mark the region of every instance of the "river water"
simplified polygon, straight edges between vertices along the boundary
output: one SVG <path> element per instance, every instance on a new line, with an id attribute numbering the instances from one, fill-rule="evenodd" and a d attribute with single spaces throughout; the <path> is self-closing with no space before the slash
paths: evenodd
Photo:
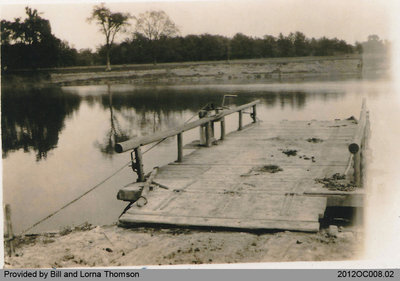
<path id="1" fill-rule="evenodd" d="M 118 154 L 113 153 L 114 141 L 122 141 L 135 136 L 142 136 L 181 125 L 197 114 L 198 110 L 208 103 L 220 105 L 224 94 L 237 95 L 237 97 L 227 99 L 227 103 L 239 105 L 258 99 L 262 100 L 257 109 L 258 118 L 265 121 L 294 120 L 331 120 L 337 118 L 358 117 L 363 97 L 367 97 L 367 105 L 384 100 L 392 91 L 386 81 L 373 81 L 351 80 L 352 81 L 262 84 L 137 87 L 132 85 L 77 86 L 42 88 L 30 88 L 25 90 L 3 89 L 2 98 L 3 202 L 11 205 L 13 226 L 16 233 L 20 232 L 88 190 L 129 162 L 130 158 L 129 152 Z M 137 178 L 129 167 L 125 167 L 121 172 L 79 200 L 31 230 L 35 232 L 54 230 L 87 222 L 94 224 L 110 224 L 115 222 L 127 203 L 116 200 L 117 190 Z M 144 154 L 145 171 L 150 171 L 152 167 L 166 164 L 176 159 L 176 139 L 171 137 Z M 198 128 L 184 134 L 184 144 L 198 139 Z M 227 130 L 231 131 L 237 129 L 237 114 L 227 118 Z M 251 122 L 248 115 L 246 121 Z"/>

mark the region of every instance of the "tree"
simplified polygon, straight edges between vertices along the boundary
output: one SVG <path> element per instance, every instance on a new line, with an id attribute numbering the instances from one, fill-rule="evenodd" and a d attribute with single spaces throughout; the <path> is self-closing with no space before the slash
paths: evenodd
<path id="1" fill-rule="evenodd" d="M 50 23 L 47 19 L 42 18 L 37 10 L 26 7 L 25 10 L 27 17 L 23 20 L 17 18 L 12 21 L 1 20 L 1 42 L 2 46 L 1 51 L 3 70 L 7 69 L 30 68 L 62 66 L 74 64 L 74 50 L 69 47 L 67 43 L 63 42 L 52 34 Z"/>
<path id="2" fill-rule="evenodd" d="M 234 59 L 242 59 L 251 58 L 254 54 L 253 46 L 254 41 L 252 38 L 245 35 L 241 33 L 237 33 L 232 39 L 230 43 L 231 53 L 231 57 Z"/>
<path id="3" fill-rule="evenodd" d="M 263 56 L 266 57 L 274 57 L 278 56 L 276 38 L 270 35 L 265 35 L 263 39 Z"/>
<path id="4" fill-rule="evenodd" d="M 198 55 L 199 60 L 205 61 L 208 60 L 220 60 L 227 59 L 227 51 L 228 42 L 227 38 L 217 35 L 203 34 L 199 36 L 199 41 L 196 47 Z"/>
<path id="5" fill-rule="evenodd" d="M 113 13 L 107 8 L 102 3 L 102 5 L 94 7 L 92 13 L 91 17 L 87 18 L 89 22 L 95 21 L 100 27 L 100 31 L 104 33 L 106 40 L 106 45 L 105 43 L 106 51 L 106 71 L 111 71 L 110 56 L 110 51 L 115 39 L 116 34 L 121 31 L 125 31 L 125 29 L 129 24 L 128 20 L 133 17 L 128 13 Z"/>
<path id="6" fill-rule="evenodd" d="M 145 35 L 149 40 L 157 40 L 164 36 L 167 37 L 171 37 L 179 33 L 179 29 L 175 24 L 164 11 L 147 11 L 144 13 L 140 14 L 137 20 L 136 30 L 141 33 Z"/>
<path id="7" fill-rule="evenodd" d="M 294 35 L 294 43 L 293 41 L 294 51 L 296 56 L 303 56 L 307 55 L 307 49 L 309 49 L 309 48 L 306 36 L 301 32 L 297 31 Z"/>
<path id="8" fill-rule="evenodd" d="M 36 9 L 32 10 L 31 8 L 27 7 L 25 8 L 27 16 L 27 18 L 22 26 L 23 29 L 21 31 L 26 44 L 32 45 L 41 42 L 51 36 L 51 29 L 49 21 L 40 17 L 38 12 Z"/>
<path id="9" fill-rule="evenodd" d="M 22 23 L 21 18 L 16 18 L 14 22 L 11 22 L 4 20 L 1 21 L 1 40 L 2 44 L 16 44 L 20 43 L 24 44 L 29 45 L 37 44 L 41 42 L 47 37 L 52 37 L 51 30 L 49 21 L 40 17 L 38 12 L 36 9 L 32 9 L 28 7 L 25 7 L 27 17 Z"/>
<path id="10" fill-rule="evenodd" d="M 380 39 L 378 35 L 373 34 L 368 36 L 367 41 L 362 43 L 362 48 L 364 53 L 383 53 L 386 51 L 384 42 L 381 40 Z"/>
<path id="11" fill-rule="evenodd" d="M 76 65 L 83 66 L 87 66 L 94 65 L 96 62 L 96 54 L 92 53 L 91 49 L 80 49 L 78 53 L 77 52 Z"/>
<path id="12" fill-rule="evenodd" d="M 137 20 L 136 27 L 136 32 L 143 34 L 146 38 L 152 42 L 152 51 L 154 62 L 156 64 L 158 51 L 160 41 L 165 38 L 171 37 L 176 35 L 180 32 L 178 28 L 165 12 L 160 10 L 161 11 L 148 11 L 140 14 Z"/>
<path id="13" fill-rule="evenodd" d="M 12 22 L 10 22 L 6 20 L 1 20 L 0 29 L 1 27 L 0 35 L 1 33 L 1 45 L 8 45 L 12 39 L 14 31 L 13 29 Z"/>
<path id="14" fill-rule="evenodd" d="M 362 54 L 363 52 L 363 48 L 361 43 L 357 41 L 355 43 L 355 50 L 358 54 Z"/>
<path id="15" fill-rule="evenodd" d="M 290 36 L 285 37 L 281 32 L 277 40 L 278 53 L 280 57 L 289 57 L 293 56 L 294 52 L 293 47 L 293 41 L 294 36 L 292 33 L 288 35 Z"/>

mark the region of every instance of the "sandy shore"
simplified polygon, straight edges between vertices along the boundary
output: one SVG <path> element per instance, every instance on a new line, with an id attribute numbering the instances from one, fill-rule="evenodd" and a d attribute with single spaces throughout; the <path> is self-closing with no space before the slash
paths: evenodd
<path id="1" fill-rule="evenodd" d="M 361 256 L 363 235 L 359 228 L 354 227 L 340 228 L 336 235 L 330 235 L 326 229 L 316 233 L 289 232 L 251 233 L 243 232 L 179 229 L 139 228 L 131 229 L 114 226 L 94 226 L 86 225 L 70 232 L 66 231 L 54 234 L 44 234 L 16 239 L 16 254 L 12 257 L 5 256 L 5 268 L 58 268 L 81 267 L 131 266 L 146 265 L 209 264 L 247 263 L 268 262 L 307 261 L 332 261 L 356 259 Z"/>

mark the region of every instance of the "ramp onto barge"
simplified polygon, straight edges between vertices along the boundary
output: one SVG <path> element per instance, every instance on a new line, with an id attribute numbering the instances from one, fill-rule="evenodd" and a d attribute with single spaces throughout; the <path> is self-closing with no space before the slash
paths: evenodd
<path id="1" fill-rule="evenodd" d="M 258 122 L 241 130 L 227 135 L 224 141 L 210 147 L 202 147 L 183 157 L 181 163 L 174 162 L 160 168 L 153 181 L 154 188 L 147 196 L 147 204 L 141 207 L 135 202 L 119 219 L 119 224 L 131 226 L 142 224 L 156 224 L 180 226 L 198 226 L 255 229 L 273 229 L 307 231 L 313 232 L 319 230 L 319 220 L 323 215 L 328 202 L 330 193 L 341 202 L 351 202 L 362 195 L 358 188 L 354 191 L 330 191 L 315 180 L 330 177 L 335 174 L 345 174 L 349 166 L 349 154 L 348 147 L 357 129 L 355 120 L 336 120 L 334 121 L 302 121 Z"/>

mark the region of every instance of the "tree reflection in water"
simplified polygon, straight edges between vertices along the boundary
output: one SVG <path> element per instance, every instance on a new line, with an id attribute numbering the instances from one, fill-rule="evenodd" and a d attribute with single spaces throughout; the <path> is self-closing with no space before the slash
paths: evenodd
<path id="1" fill-rule="evenodd" d="M 133 137 L 148 135 L 160 131 L 176 127 L 183 124 L 185 120 L 181 119 L 185 111 L 189 111 L 190 114 L 194 114 L 205 105 L 211 103 L 219 106 L 226 91 L 212 91 L 205 89 L 188 90 L 188 91 L 165 88 L 161 89 L 154 88 L 140 89 L 135 89 L 131 91 L 112 91 L 110 84 L 107 84 L 107 95 L 102 95 L 101 100 L 103 108 L 110 111 L 110 128 L 105 137 L 102 143 L 96 141 L 95 146 L 99 148 L 101 152 L 110 157 L 114 152 L 114 147 L 117 142 L 121 142 Z M 299 92 L 286 93 L 268 92 L 250 92 L 244 91 L 242 94 L 239 90 L 237 98 L 230 99 L 230 103 L 238 105 L 250 102 L 256 99 L 261 99 L 263 103 L 269 106 L 275 106 L 279 98 L 282 106 L 286 104 L 292 107 L 302 108 L 305 103 L 305 93 Z M 117 115 L 122 118 L 118 120 Z"/>
<path id="2" fill-rule="evenodd" d="M 107 85 L 108 101 L 108 108 L 110 112 L 110 128 L 106 135 L 103 143 L 95 142 L 95 146 L 99 148 L 101 152 L 106 155 L 111 156 L 114 152 L 114 147 L 116 143 L 121 142 L 127 140 L 132 137 L 126 130 L 122 130 L 119 121 L 114 113 L 113 106 L 113 94 L 111 90 L 111 85 L 109 84 Z"/>
<path id="3" fill-rule="evenodd" d="M 177 88 L 160 87 L 136 88 L 119 90 L 118 85 L 113 86 L 107 85 L 107 92 L 100 96 L 96 96 L 96 93 L 86 95 L 84 99 L 92 109 L 96 103 L 100 103 L 104 110 L 109 111 L 109 127 L 102 141 L 95 142 L 95 147 L 99 149 L 101 153 L 109 157 L 113 156 L 115 143 L 124 141 L 135 136 L 143 136 L 182 125 L 189 116 L 193 115 L 206 104 L 220 105 L 225 94 L 237 94 L 236 98 L 231 99 L 232 103 L 238 105 L 250 102 L 259 98 L 268 109 L 278 106 L 302 109 L 306 103 L 306 99 L 314 98 L 303 92 L 272 91 L 239 89 Z M 26 152 L 35 151 L 37 161 L 45 159 L 49 151 L 57 147 L 60 132 L 63 130 L 66 118 L 79 109 L 82 98 L 78 93 L 70 92 L 64 92 L 61 88 L 52 87 L 50 88 L 31 88 L 27 90 L 3 89 L 2 98 L 2 140 L 3 158 L 7 157 L 8 153 L 21 149 Z"/>
<path id="4" fill-rule="evenodd" d="M 54 87 L 49 88 L 32 88 L 20 90 L 3 88 L 1 98 L 1 107 L 2 145 L 2 157 L 6 158 L 9 152 L 22 149 L 26 152 L 33 150 L 36 154 L 36 161 L 46 159 L 48 152 L 57 146 L 60 132 L 63 130 L 65 119 L 70 116 L 73 112 L 78 110 L 80 103 L 80 98 L 76 95 L 65 95 L 60 88 Z"/>

